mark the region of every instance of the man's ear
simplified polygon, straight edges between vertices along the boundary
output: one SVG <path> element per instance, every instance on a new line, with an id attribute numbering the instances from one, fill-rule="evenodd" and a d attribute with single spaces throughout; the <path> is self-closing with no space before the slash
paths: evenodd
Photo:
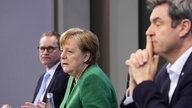
<path id="1" fill-rule="evenodd" d="M 180 25 L 180 31 L 179 35 L 180 37 L 184 37 L 190 32 L 191 28 L 191 21 L 188 19 L 184 19 L 180 22 L 179 27 Z"/>

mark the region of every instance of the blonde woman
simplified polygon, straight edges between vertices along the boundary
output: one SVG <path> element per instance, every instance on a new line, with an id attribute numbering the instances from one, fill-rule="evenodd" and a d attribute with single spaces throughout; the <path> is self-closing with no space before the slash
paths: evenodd
<path id="1" fill-rule="evenodd" d="M 115 91 L 111 82 L 109 79 L 98 65 L 97 66 L 97 61 L 99 57 L 99 42 L 97 36 L 91 32 L 91 31 L 79 28 L 71 28 L 62 34 L 60 39 L 61 57 L 61 65 L 64 71 L 65 72 L 69 74 L 70 76 L 68 83 L 66 92 L 62 104 L 61 102 L 60 108 L 116 108 L 118 107 L 116 95 Z"/>

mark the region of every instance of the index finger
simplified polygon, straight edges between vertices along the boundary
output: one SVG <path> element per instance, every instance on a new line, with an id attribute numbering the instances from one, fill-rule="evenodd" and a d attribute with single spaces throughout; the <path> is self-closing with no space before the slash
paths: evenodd
<path id="1" fill-rule="evenodd" d="M 146 45 L 146 49 L 149 55 L 149 57 L 152 57 L 153 52 L 152 45 L 152 41 L 150 36 L 147 36 L 146 41 L 147 39 Z"/>

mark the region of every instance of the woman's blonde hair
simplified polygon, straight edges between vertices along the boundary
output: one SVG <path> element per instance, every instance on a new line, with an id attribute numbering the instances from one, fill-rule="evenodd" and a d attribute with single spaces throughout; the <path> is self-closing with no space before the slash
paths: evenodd
<path id="1" fill-rule="evenodd" d="M 83 52 L 90 52 L 90 57 L 86 63 L 90 65 L 96 63 L 100 55 L 99 46 L 99 42 L 98 38 L 95 34 L 88 30 L 79 28 L 73 28 L 69 29 L 62 34 L 61 33 L 60 42 L 60 47 L 63 46 L 68 39 L 73 39 L 77 40 L 77 45 L 78 45 L 80 50 Z"/>

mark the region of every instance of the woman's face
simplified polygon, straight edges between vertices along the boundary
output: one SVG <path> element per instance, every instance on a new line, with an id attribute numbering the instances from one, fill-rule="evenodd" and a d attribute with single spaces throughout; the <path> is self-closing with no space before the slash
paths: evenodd
<path id="1" fill-rule="evenodd" d="M 72 38 L 70 39 L 68 39 L 61 47 L 61 65 L 64 71 L 65 72 L 74 77 L 79 73 L 83 72 L 85 68 L 86 64 L 84 62 L 89 59 L 88 58 L 87 53 L 83 53 L 79 48 L 78 43 L 78 41 Z"/>

